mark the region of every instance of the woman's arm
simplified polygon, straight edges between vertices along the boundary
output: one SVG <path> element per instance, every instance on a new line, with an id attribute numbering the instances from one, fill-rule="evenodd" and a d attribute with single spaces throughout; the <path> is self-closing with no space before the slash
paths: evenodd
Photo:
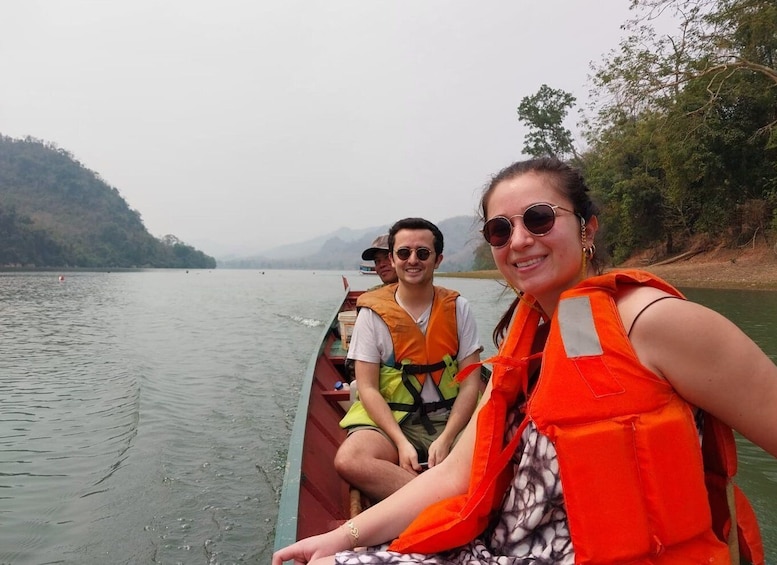
<path id="1" fill-rule="evenodd" d="M 777 367 L 759 347 L 731 321 L 712 310 L 692 302 L 681 300 L 661 300 L 649 305 L 634 323 L 630 337 L 636 352 L 643 364 L 669 381 L 688 402 L 712 414 L 777 458 Z M 647 305 L 655 298 L 654 289 L 632 291 L 623 303 L 618 302 L 626 325 L 630 314 L 639 310 L 632 305 Z"/>

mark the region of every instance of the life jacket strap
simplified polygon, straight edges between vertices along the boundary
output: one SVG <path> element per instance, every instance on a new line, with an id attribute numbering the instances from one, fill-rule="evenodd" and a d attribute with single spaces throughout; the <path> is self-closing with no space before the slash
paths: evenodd
<path id="1" fill-rule="evenodd" d="M 451 399 L 447 400 L 443 400 L 434 402 L 421 403 L 423 408 L 427 413 L 432 413 L 438 410 L 451 408 L 455 399 Z M 399 411 L 411 413 L 416 411 L 419 408 L 413 404 L 400 403 L 394 402 L 389 402 L 388 405 L 393 411 Z"/>
<path id="2" fill-rule="evenodd" d="M 441 370 L 447 367 L 445 360 L 429 365 L 402 364 L 395 368 L 402 370 L 402 383 L 409 392 L 413 399 L 413 405 L 393 403 L 388 404 L 394 410 L 399 410 L 411 413 L 418 412 L 420 421 L 429 435 L 433 435 L 437 432 L 427 413 L 432 412 L 438 409 L 451 407 L 453 403 L 453 399 L 429 403 L 424 403 L 420 393 L 410 380 L 410 375 L 421 374 Z M 403 405 L 403 409 L 398 407 Z"/>
<path id="3" fill-rule="evenodd" d="M 393 368 L 400 370 L 404 373 L 416 375 L 436 372 L 445 369 L 447 366 L 446 360 L 443 360 L 436 363 L 427 365 L 407 363 L 404 364 L 400 363 L 394 363 Z M 456 356 L 451 356 L 452 361 L 456 359 Z"/>

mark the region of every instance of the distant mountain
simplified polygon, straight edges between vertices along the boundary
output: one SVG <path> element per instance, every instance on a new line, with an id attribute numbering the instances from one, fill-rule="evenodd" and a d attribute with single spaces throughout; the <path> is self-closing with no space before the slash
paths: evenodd
<path id="1" fill-rule="evenodd" d="M 311 249 L 317 249 L 316 253 L 323 251 L 323 247 L 328 241 L 339 242 L 331 244 L 333 248 L 329 250 L 334 252 L 334 247 L 340 245 L 359 244 L 367 239 L 368 244 L 363 247 L 367 247 L 377 235 L 388 232 L 390 226 L 386 225 L 356 230 L 346 227 L 342 227 L 321 237 L 299 243 L 286 244 L 263 251 L 260 255 L 266 259 L 303 258 L 311 256 Z"/>
<path id="2" fill-rule="evenodd" d="M 20 140 L 0 135 L 0 267 L 122 268 L 145 267 L 216 268 L 216 260 L 170 234 L 159 240 L 148 233 L 138 212 L 131 209 L 116 189 L 105 183 L 98 174 L 86 168 L 68 152 L 51 144 L 31 138 Z"/>
<path id="3" fill-rule="evenodd" d="M 377 235 L 388 232 L 390 225 L 384 225 L 360 230 L 341 228 L 322 236 L 299 243 L 285 245 L 267 250 L 260 255 L 241 258 L 218 259 L 219 268 L 308 269 L 345 270 L 358 269 L 362 251 L 368 247 Z M 437 223 L 444 237 L 444 258 L 439 271 L 454 272 L 470 270 L 473 265 L 475 250 L 482 240 L 478 230 L 477 218 L 473 216 L 458 216 Z"/>

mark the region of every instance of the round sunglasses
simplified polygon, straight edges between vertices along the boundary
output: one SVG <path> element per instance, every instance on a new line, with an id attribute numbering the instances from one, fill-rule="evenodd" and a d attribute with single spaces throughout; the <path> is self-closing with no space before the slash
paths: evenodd
<path id="1" fill-rule="evenodd" d="M 413 249 L 405 247 L 402 247 L 394 250 L 393 254 L 400 260 L 405 261 L 409 259 L 413 252 L 415 252 L 416 256 L 419 261 L 426 261 L 431 256 L 432 252 L 431 250 L 425 247 L 420 247 L 416 249 Z"/>
<path id="2" fill-rule="evenodd" d="M 523 214 L 517 214 L 508 218 L 504 216 L 496 216 L 488 220 L 481 231 L 485 239 L 492 247 L 499 248 L 503 247 L 509 243 L 513 232 L 513 226 L 512 219 L 521 217 L 525 227 L 532 235 L 540 237 L 547 235 L 552 229 L 555 223 L 557 209 L 575 214 L 575 212 L 560 206 L 546 203 L 535 203 L 526 208 Z"/>

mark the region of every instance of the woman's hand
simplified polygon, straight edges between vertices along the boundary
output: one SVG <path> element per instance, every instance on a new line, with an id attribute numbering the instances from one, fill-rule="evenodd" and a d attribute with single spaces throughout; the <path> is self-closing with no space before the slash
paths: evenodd
<path id="1" fill-rule="evenodd" d="M 333 555 L 339 551 L 351 549 L 352 537 L 341 527 L 326 533 L 303 539 L 274 553 L 272 559 L 272 565 L 281 565 L 290 560 L 294 565 L 310 563 L 314 560 Z"/>

